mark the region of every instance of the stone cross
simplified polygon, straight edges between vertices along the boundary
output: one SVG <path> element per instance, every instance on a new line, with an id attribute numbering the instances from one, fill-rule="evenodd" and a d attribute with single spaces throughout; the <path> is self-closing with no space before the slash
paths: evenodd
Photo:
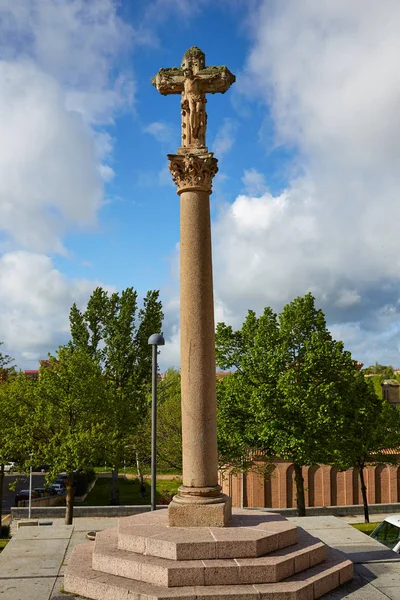
<path id="1" fill-rule="evenodd" d="M 225 92 L 236 79 L 226 67 L 206 67 L 204 53 L 194 46 L 185 53 L 181 68 L 161 69 L 152 82 L 162 95 L 182 93 L 182 146 L 175 155 L 168 155 L 170 171 L 177 186 L 180 197 L 180 306 L 183 474 L 183 484 L 169 506 L 169 526 L 188 527 L 223 526 L 228 524 L 231 517 L 231 499 L 222 493 L 218 480 L 218 468 L 216 422 L 216 374 L 213 287 L 211 245 L 210 210 L 209 198 L 213 179 L 218 170 L 217 161 L 206 146 L 206 93 Z"/>
<path id="2" fill-rule="evenodd" d="M 162 68 L 153 79 L 152 83 L 162 95 L 177 94 L 182 93 L 181 107 L 182 119 L 182 148 L 206 148 L 206 126 L 207 122 L 206 105 L 206 93 L 225 93 L 235 81 L 235 76 L 224 66 L 205 66 L 205 55 L 198 47 L 192 47 L 184 54 L 181 68 Z"/>

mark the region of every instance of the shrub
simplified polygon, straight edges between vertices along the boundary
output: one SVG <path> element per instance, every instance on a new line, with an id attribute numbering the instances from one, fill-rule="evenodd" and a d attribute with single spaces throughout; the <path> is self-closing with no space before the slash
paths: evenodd
<path id="1" fill-rule="evenodd" d="M 0 528 L 0 538 L 9 538 L 10 536 L 10 526 L 8 525 L 2 525 Z"/>

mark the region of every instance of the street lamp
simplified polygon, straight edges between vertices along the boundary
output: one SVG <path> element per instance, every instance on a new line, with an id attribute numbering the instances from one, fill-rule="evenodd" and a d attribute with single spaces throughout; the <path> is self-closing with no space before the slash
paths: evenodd
<path id="1" fill-rule="evenodd" d="M 31 510 L 32 490 L 32 463 L 33 453 L 31 453 L 29 454 L 30 458 L 30 467 L 29 486 L 29 493 L 28 512 L 28 519 L 31 519 Z"/>
<path id="2" fill-rule="evenodd" d="M 151 511 L 156 510 L 156 437 L 157 415 L 157 347 L 165 345 L 165 340 L 161 334 L 152 334 L 148 340 L 148 344 L 152 346 L 152 415 L 151 446 Z"/>

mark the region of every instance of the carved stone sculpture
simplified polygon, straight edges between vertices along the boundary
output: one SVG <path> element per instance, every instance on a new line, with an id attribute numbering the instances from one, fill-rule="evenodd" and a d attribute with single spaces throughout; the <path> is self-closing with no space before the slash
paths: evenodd
<path id="1" fill-rule="evenodd" d="M 182 148 L 206 148 L 206 126 L 207 122 L 206 105 L 206 93 L 225 93 L 235 81 L 235 76 L 224 66 L 205 66 L 205 55 L 198 47 L 192 47 L 184 55 L 180 68 L 161 69 L 151 82 L 162 95 L 182 93 L 181 103 L 182 123 Z"/>

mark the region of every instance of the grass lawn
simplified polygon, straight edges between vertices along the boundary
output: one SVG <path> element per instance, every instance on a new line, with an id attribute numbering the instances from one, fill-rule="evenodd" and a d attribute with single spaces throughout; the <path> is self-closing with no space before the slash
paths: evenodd
<path id="1" fill-rule="evenodd" d="M 137 505 L 150 504 L 150 480 L 144 480 L 145 492 L 144 499 L 141 495 L 139 481 L 138 479 L 126 479 L 119 477 L 119 492 L 121 505 Z M 85 501 L 79 505 L 90 506 L 105 506 L 109 505 L 111 493 L 111 477 L 98 478 L 92 490 L 88 495 Z M 175 494 L 182 483 L 180 478 L 171 476 L 171 479 L 157 480 L 157 504 L 164 499 Z"/>
<path id="2" fill-rule="evenodd" d="M 380 522 L 376 522 L 374 523 L 358 523 L 352 524 L 352 526 L 360 531 L 361 531 L 367 535 L 370 535 L 375 528 L 380 524 Z"/>
<path id="3" fill-rule="evenodd" d="M 0 538 L 0 554 L 10 540 L 10 538 Z"/>
<path id="4" fill-rule="evenodd" d="M 177 470 L 170 467 L 164 469 L 160 466 L 157 466 L 157 473 L 160 474 L 182 475 L 182 470 Z M 94 471 L 97 473 L 102 473 L 106 472 L 111 473 L 111 466 L 102 467 L 94 467 Z M 136 466 L 126 466 L 125 473 L 130 474 L 137 475 L 137 470 Z M 151 475 L 151 470 L 150 466 L 144 465 L 142 471 L 144 475 Z M 124 471 L 123 467 L 119 469 L 119 475 L 123 475 Z"/>

